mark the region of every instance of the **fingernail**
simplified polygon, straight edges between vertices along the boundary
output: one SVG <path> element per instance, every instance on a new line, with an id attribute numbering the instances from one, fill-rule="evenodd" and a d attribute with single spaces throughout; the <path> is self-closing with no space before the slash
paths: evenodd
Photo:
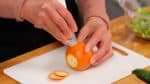
<path id="1" fill-rule="evenodd" d="M 90 62 L 92 65 L 95 64 L 96 60 L 94 56 L 93 56 L 90 61 Z"/>
<path id="2" fill-rule="evenodd" d="M 72 39 L 73 37 L 73 33 L 71 33 L 69 39 Z"/>

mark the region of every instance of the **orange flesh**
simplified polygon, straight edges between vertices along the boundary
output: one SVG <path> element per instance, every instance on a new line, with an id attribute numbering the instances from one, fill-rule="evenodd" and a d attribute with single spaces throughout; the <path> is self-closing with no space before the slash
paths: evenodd
<path id="1" fill-rule="evenodd" d="M 58 76 L 55 74 L 54 73 L 50 73 L 48 76 L 49 79 L 56 80 L 61 80 L 65 78 L 65 77 Z"/>
<path id="2" fill-rule="evenodd" d="M 69 74 L 69 73 L 61 71 L 55 71 L 51 73 L 48 75 L 49 80 L 50 79 L 55 80 L 61 80 L 68 76 Z"/>
<path id="3" fill-rule="evenodd" d="M 58 76 L 65 77 L 69 75 L 69 73 L 62 71 L 55 71 L 54 73 Z"/>

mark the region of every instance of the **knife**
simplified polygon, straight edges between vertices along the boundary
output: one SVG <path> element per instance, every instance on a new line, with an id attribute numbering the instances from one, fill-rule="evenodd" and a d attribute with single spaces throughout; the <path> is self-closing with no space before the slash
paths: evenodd
<path id="1" fill-rule="evenodd" d="M 72 38 L 68 40 L 68 46 L 70 46 L 74 45 L 77 41 L 75 33 L 73 33 Z"/>

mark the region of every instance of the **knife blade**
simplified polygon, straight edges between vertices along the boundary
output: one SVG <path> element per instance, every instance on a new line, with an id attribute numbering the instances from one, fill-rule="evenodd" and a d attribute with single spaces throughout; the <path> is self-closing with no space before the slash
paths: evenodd
<path id="1" fill-rule="evenodd" d="M 75 34 L 76 33 L 73 33 L 72 38 L 68 40 L 68 46 L 70 46 L 74 45 L 77 41 Z"/>

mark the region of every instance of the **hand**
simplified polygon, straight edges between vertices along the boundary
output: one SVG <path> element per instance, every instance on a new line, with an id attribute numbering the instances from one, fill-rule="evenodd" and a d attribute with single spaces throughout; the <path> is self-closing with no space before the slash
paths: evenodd
<path id="1" fill-rule="evenodd" d="M 94 65 L 94 66 L 102 63 L 113 55 L 111 43 L 111 36 L 110 32 L 109 32 L 106 24 L 101 18 L 97 17 L 93 17 L 89 18 L 89 19 L 81 30 L 79 34 L 78 40 L 81 41 L 85 41 L 83 40 L 89 39 L 86 45 L 86 48 L 85 48 L 88 53 L 89 50 L 93 50 L 93 49 L 96 45 L 98 48 L 98 49 L 94 54 L 93 58 L 91 60 L 91 64 Z"/>
<path id="2" fill-rule="evenodd" d="M 77 31 L 77 27 L 75 22 L 72 16 L 68 10 L 61 4 L 55 0 L 26 0 L 26 1 L 23 7 L 22 8 L 21 13 L 21 17 L 26 20 L 30 22 L 35 25 L 35 26 L 43 29 L 49 33 L 56 38 L 56 39 L 65 44 L 67 44 L 67 40 L 72 37 L 72 32 L 76 32 Z"/>

